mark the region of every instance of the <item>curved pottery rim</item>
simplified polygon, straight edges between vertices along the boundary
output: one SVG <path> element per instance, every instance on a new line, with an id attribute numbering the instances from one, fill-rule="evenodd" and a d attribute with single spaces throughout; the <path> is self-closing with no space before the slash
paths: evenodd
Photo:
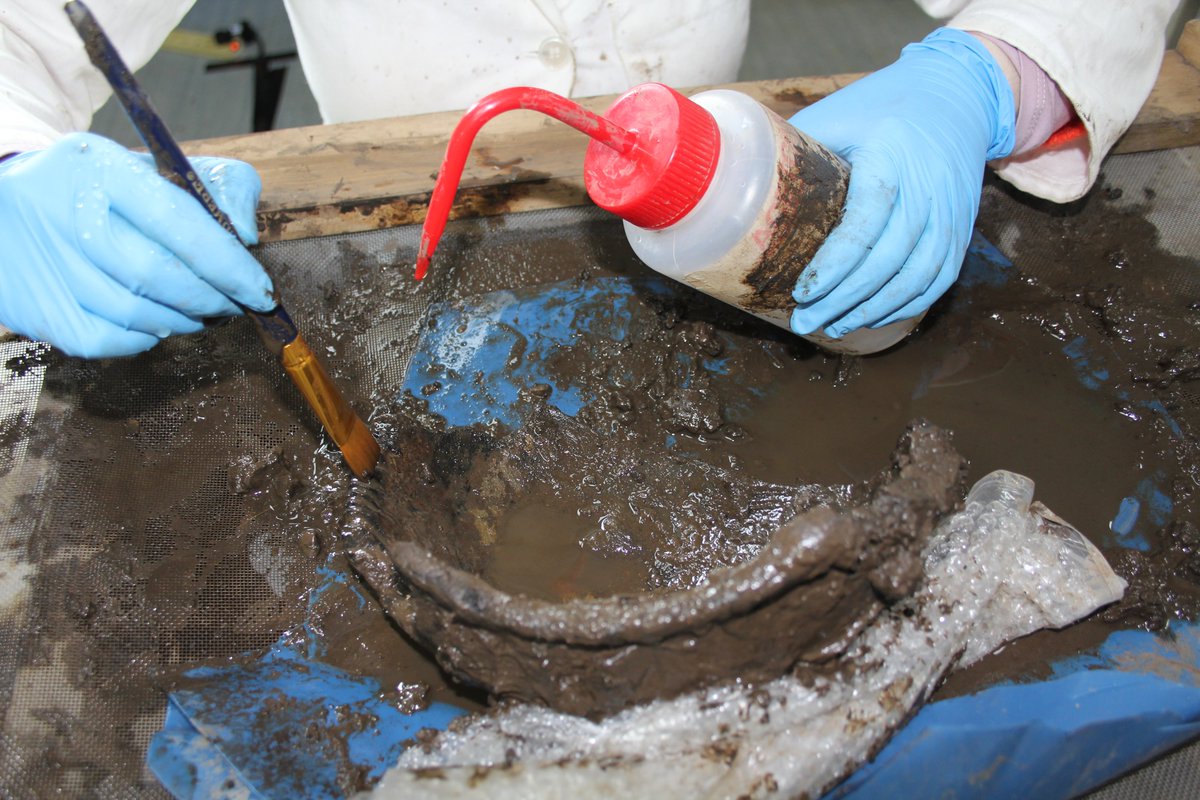
<path id="1" fill-rule="evenodd" d="M 354 481 L 344 529 L 352 541 L 351 560 L 354 568 L 377 589 L 387 580 L 404 595 L 414 589 L 454 615 L 458 622 L 534 640 L 582 646 L 607 646 L 648 643 L 752 611 L 797 586 L 816 581 L 833 570 L 875 569 L 892 553 L 873 553 L 866 550 L 883 526 L 901 521 L 921 540 L 960 500 L 964 467 L 946 432 L 923 420 L 916 420 L 905 430 L 889 467 L 874 479 L 870 499 L 862 505 L 838 511 L 824 505 L 807 510 L 778 528 L 760 552 L 746 562 L 713 570 L 706 582 L 693 588 L 592 598 L 574 598 L 557 602 L 506 593 L 476 575 L 441 560 L 413 541 L 395 541 L 383 546 L 373 534 L 379 527 L 378 496 L 385 489 L 378 478 Z M 889 600 L 907 594 L 914 586 L 889 588 L 882 578 L 870 577 L 874 589 Z M 391 612 L 415 613 L 385 602 Z"/>

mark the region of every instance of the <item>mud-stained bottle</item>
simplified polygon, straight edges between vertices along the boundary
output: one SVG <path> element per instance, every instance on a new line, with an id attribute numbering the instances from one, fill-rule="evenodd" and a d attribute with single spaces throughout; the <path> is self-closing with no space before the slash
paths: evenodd
<path id="1" fill-rule="evenodd" d="M 795 305 L 792 292 L 802 271 L 841 218 L 848 184 L 849 169 L 841 159 L 748 95 L 730 90 L 705 91 L 687 98 L 660 84 L 648 84 L 629 91 L 604 116 L 621 127 L 639 131 L 651 147 L 671 152 L 657 173 L 644 169 L 634 176 L 621 163 L 622 156 L 594 141 L 589 147 L 585 174 L 589 194 L 598 204 L 625 218 L 626 236 L 639 259 L 657 271 L 786 329 Z M 804 337 L 831 351 L 860 354 L 883 351 L 907 336 L 920 318 L 899 321 L 878 329 L 861 328 L 835 340 L 816 332 Z"/>

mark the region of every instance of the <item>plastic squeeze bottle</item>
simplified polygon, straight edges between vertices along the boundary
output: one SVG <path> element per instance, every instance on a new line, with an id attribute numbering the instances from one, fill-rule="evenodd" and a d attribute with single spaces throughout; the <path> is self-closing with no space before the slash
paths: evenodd
<path id="1" fill-rule="evenodd" d="M 563 97 L 537 88 L 517 87 L 487 95 L 467 111 L 452 135 L 425 220 L 417 262 L 416 277 L 423 277 L 443 231 L 473 138 L 485 122 L 505 110 L 526 109 L 543 112 L 593 137 L 585 155 L 584 176 L 588 196 L 599 206 L 622 217 L 631 248 L 648 267 L 788 330 L 796 281 L 826 237 L 840 221 L 848 183 L 848 167 L 838 157 L 749 96 L 732 90 L 707 90 L 688 98 L 663 84 L 639 84 L 616 100 L 602 117 Z M 919 317 L 875 329 L 862 328 L 836 340 L 814 332 L 803 337 L 830 351 L 852 354 L 879 352 L 901 341 L 919 321 Z"/>

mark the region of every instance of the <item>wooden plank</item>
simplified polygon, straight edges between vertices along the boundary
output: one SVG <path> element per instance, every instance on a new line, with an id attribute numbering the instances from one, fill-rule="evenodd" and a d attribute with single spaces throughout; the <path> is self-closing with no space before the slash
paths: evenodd
<path id="1" fill-rule="evenodd" d="M 449 135 L 461 116 L 458 111 L 361 122 L 306 127 L 183 143 L 189 154 L 223 155 L 248 161 L 257 168 L 265 183 L 259 209 L 261 241 L 285 240 L 393 227 L 422 222 Z M 451 216 L 457 218 L 587 204 L 581 173 L 587 137 L 560 123 L 533 112 L 516 111 L 505 114 L 488 123 L 477 138 Z M 1113 152 L 1125 153 L 1200 144 L 1200 20 L 1187 23 L 1177 49 L 1166 53 L 1159 79 L 1141 112 Z M 727 85 L 752 96 L 785 117 L 859 78 L 859 73 L 740 83 Z M 579 101 L 599 113 L 612 104 L 613 95 Z"/>
<path id="2" fill-rule="evenodd" d="M 1176 45 L 1175 49 L 1185 61 L 1193 67 L 1200 69 L 1200 19 L 1195 19 L 1186 23 Z"/>
<path id="3" fill-rule="evenodd" d="M 1113 147 L 1112 153 L 1130 153 L 1181 147 L 1200 143 L 1200 70 L 1188 63 L 1178 51 L 1173 50 L 1165 53 L 1158 80 L 1133 124 Z"/>
<path id="4" fill-rule="evenodd" d="M 247 161 L 257 168 L 265 183 L 259 211 L 262 242 L 377 229 L 422 222 L 450 133 L 462 115 L 460 110 L 402 118 L 298 128 L 182 143 L 188 154 L 226 155 Z M 477 137 L 451 217 L 456 218 L 577 205 L 588 203 L 582 180 L 582 164 L 588 138 L 562 124 L 537 113 L 517 111 L 505 114 L 488 123 Z M 858 74 L 729 84 L 787 115 L 858 78 Z M 601 113 L 615 99 L 615 95 L 580 100 L 584 106 Z"/>

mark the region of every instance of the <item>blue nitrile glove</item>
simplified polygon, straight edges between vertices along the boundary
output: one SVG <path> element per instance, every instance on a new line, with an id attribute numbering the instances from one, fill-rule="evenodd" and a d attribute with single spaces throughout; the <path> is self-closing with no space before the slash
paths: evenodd
<path id="1" fill-rule="evenodd" d="M 985 161 L 1009 155 L 1014 143 L 1015 111 L 1011 88 L 999 65 L 978 39 L 962 31 L 939 28 L 921 42 L 906 46 L 897 62 L 830 95 L 794 115 L 789 122 L 845 159 L 851 167 L 844 217 L 800 276 L 793 293 L 797 305 L 790 324 L 795 333 L 806 334 L 822 329 L 835 339 L 863 326 L 873 328 L 920 315 L 949 288 L 958 275 L 978 209 Z"/>
<path id="2" fill-rule="evenodd" d="M 230 297 L 258 311 L 273 308 L 271 281 L 258 263 L 233 236 L 220 227 L 197 200 L 159 175 L 150 155 L 133 153 L 113 141 L 92 134 L 78 133 L 66 136 L 47 149 L 19 154 L 0 163 L 0 323 L 33 339 L 47 341 L 70 355 L 93 357 L 128 355 L 146 350 L 170 334 L 200 331 L 203 318 L 241 313 Z M 192 158 L 191 162 L 246 244 L 257 242 L 255 209 L 262 184 L 255 170 L 244 162 L 215 158 Z"/>

